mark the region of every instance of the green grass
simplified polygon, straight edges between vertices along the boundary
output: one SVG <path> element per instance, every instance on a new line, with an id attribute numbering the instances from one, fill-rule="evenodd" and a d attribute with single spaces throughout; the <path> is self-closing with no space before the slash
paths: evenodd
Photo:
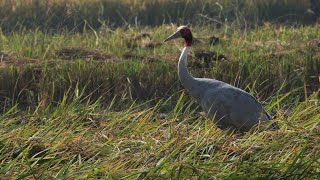
<path id="1" fill-rule="evenodd" d="M 35 179 L 56 178 L 64 179 L 87 178 L 117 178 L 134 179 L 138 178 L 181 179 L 191 178 L 246 179 L 318 179 L 320 171 L 320 133 L 319 125 L 320 113 L 319 98 L 320 50 L 318 45 L 311 43 L 320 38 L 319 26 L 294 27 L 266 25 L 245 31 L 241 31 L 226 25 L 221 29 L 214 29 L 210 26 L 195 26 L 191 27 L 195 37 L 207 37 L 213 35 L 220 37 L 220 42 L 215 46 L 207 42 L 195 44 L 192 55 L 199 50 L 214 51 L 228 57 L 225 61 L 209 60 L 208 64 L 200 59 L 189 58 L 189 69 L 194 76 L 219 79 L 244 89 L 257 97 L 274 117 L 280 127 L 279 131 L 249 132 L 242 136 L 229 134 L 214 127 L 213 121 L 199 115 L 201 109 L 184 91 L 178 80 L 176 66 L 182 44 L 181 40 L 160 45 L 153 48 L 144 48 L 146 42 L 142 40 L 133 40 L 141 32 L 150 32 L 152 36 L 151 42 L 157 44 L 177 28 L 165 25 L 157 27 L 120 28 L 113 30 L 105 26 L 100 29 L 84 29 L 84 33 L 60 32 L 56 34 L 45 33 L 41 31 L 16 31 L 9 34 L 1 33 L 0 56 L 0 98 L 1 102 L 0 127 L 0 177 L 6 179 L 14 178 L 18 179 L 31 178 Z M 131 52 L 130 58 L 124 56 Z M 139 56 L 148 57 L 142 60 Z"/>

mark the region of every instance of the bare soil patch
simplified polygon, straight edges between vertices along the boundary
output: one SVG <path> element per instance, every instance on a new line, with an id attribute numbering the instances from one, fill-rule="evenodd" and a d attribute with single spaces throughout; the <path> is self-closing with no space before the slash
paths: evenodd
<path id="1" fill-rule="evenodd" d="M 149 62 L 155 62 L 160 60 L 160 57 L 153 56 L 149 55 L 150 56 L 144 56 L 136 54 L 131 52 L 126 52 L 128 53 L 124 53 L 123 56 L 124 59 L 133 59 Z"/>
<path id="2" fill-rule="evenodd" d="M 24 57 L 19 57 L 13 54 L 6 53 L 4 52 L 0 52 L 0 68 L 7 68 L 11 66 L 18 67 L 27 66 L 25 65 L 37 66 L 42 64 L 46 61 L 39 60 L 41 59 L 36 59 Z"/>
<path id="3" fill-rule="evenodd" d="M 132 38 L 129 38 L 126 43 L 128 48 L 154 48 L 162 45 L 162 43 L 155 40 L 154 39 L 151 33 L 146 32 L 142 32 Z"/>

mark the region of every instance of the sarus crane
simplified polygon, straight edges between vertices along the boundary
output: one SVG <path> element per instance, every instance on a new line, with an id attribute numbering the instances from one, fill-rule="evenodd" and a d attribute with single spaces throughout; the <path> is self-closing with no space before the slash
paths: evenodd
<path id="1" fill-rule="evenodd" d="M 188 92 L 201 106 L 209 118 L 214 120 L 216 126 L 224 130 L 228 130 L 246 132 L 255 127 L 259 127 L 265 124 L 272 119 L 271 117 L 264 109 L 257 99 L 245 91 L 229 84 L 218 80 L 205 78 L 195 78 L 189 74 L 187 67 L 187 56 L 190 50 L 193 38 L 191 31 L 187 26 L 180 26 L 177 31 L 163 41 L 166 42 L 178 38 L 182 38 L 185 40 L 184 47 L 180 56 L 178 64 L 178 75 L 181 82 L 184 87 Z M 276 124 L 273 124 L 266 129 L 272 128 Z"/>

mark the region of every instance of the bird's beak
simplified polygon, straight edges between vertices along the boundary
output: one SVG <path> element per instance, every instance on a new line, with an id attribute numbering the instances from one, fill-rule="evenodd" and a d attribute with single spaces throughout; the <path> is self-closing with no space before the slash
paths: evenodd
<path id="1" fill-rule="evenodd" d="M 181 35 L 179 31 L 178 31 L 174 33 L 163 41 L 166 42 L 171 40 L 174 39 L 181 37 Z"/>

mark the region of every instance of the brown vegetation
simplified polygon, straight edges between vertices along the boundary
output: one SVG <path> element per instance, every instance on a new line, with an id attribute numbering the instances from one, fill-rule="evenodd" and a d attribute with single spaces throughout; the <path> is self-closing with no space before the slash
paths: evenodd
<path id="1" fill-rule="evenodd" d="M 17 57 L 17 56 L 13 54 L 9 54 L 2 52 L 0 52 L 0 68 L 7 68 L 11 66 L 16 67 L 23 67 L 28 65 L 29 66 L 37 66 L 42 64 L 46 62 L 38 59 L 29 58 L 25 57 Z M 50 61 L 49 64 L 51 63 Z"/>

